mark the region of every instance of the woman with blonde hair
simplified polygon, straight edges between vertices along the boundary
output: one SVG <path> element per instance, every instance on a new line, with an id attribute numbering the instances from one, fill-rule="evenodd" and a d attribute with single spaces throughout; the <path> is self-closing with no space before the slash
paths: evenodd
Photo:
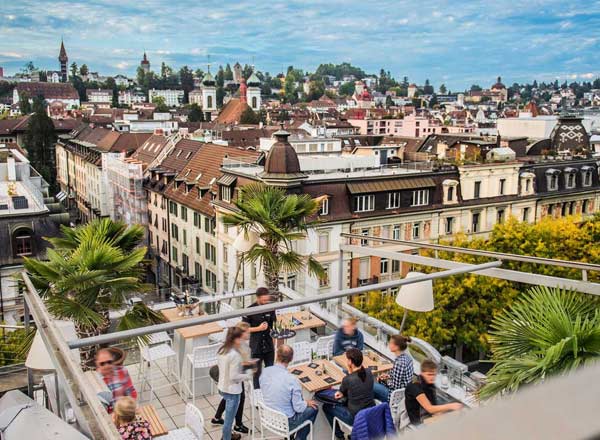
<path id="1" fill-rule="evenodd" d="M 244 372 L 248 367 L 247 361 L 244 361 L 244 355 L 242 354 L 245 350 L 244 346 L 247 340 L 248 328 L 242 328 L 238 325 L 228 330 L 223 346 L 218 350 L 218 366 L 219 370 L 218 389 L 225 402 L 225 417 L 223 423 L 223 440 L 239 439 L 241 436 L 237 433 L 232 433 L 233 423 L 240 404 L 241 395 L 243 391 L 243 381 L 251 378 L 253 374 Z"/>
<path id="2" fill-rule="evenodd" d="M 126 396 L 118 399 L 115 404 L 114 410 L 112 414 L 113 420 L 122 439 L 127 440 L 151 440 L 152 436 L 150 432 L 150 426 L 148 422 L 140 417 L 137 413 L 137 406 L 136 402 L 133 398 Z"/>

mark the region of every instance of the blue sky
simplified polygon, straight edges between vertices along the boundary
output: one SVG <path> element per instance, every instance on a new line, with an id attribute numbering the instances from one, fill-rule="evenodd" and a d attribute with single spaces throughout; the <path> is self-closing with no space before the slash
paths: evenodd
<path id="1" fill-rule="evenodd" d="M 422 83 L 428 77 L 436 87 L 443 82 L 452 89 L 463 89 L 473 83 L 490 86 L 500 74 L 505 83 L 539 80 L 588 79 L 600 76 L 600 0 L 489 0 L 419 1 L 291 0 L 248 1 L 216 0 L 187 1 L 129 0 L 78 1 L 0 0 L 0 65 L 9 73 L 14 73 L 30 60 L 38 67 L 56 69 L 60 39 L 63 35 L 70 62 L 85 63 L 93 70 L 105 74 L 123 73 L 133 75 L 145 48 L 154 69 L 158 69 L 162 60 L 173 66 L 205 67 L 208 53 L 213 64 L 252 63 L 253 58 L 258 69 L 275 73 L 291 65 L 311 71 L 323 62 L 350 62 L 370 72 L 378 72 L 382 66 L 398 78 L 408 76 L 411 81 Z"/>

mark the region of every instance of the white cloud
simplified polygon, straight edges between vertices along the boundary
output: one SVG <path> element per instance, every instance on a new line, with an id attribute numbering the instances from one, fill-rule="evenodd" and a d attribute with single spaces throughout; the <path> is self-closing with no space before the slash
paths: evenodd
<path id="1" fill-rule="evenodd" d="M 0 52 L 0 57 L 11 58 L 15 58 L 19 59 L 23 58 L 23 55 L 19 54 L 21 53 L 6 51 L 8 52 Z"/>
<path id="2" fill-rule="evenodd" d="M 116 67 L 120 70 L 126 70 L 131 66 L 130 63 L 126 62 L 120 62 L 116 64 Z"/>

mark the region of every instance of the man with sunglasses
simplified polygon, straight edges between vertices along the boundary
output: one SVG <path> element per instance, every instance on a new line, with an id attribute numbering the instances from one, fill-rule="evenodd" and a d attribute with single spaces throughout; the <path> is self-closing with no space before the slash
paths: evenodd
<path id="1" fill-rule="evenodd" d="M 111 412 L 115 402 L 122 396 L 129 396 L 137 400 L 137 392 L 134 387 L 130 376 L 126 368 L 114 364 L 114 360 L 113 355 L 109 349 L 102 349 L 97 352 L 95 361 L 96 363 L 96 371 L 100 375 L 112 394 L 110 405 L 107 411 Z"/>

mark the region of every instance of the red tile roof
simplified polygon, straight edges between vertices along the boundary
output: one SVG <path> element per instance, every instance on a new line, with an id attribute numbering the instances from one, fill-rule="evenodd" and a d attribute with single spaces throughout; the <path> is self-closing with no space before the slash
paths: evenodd
<path id="1" fill-rule="evenodd" d="M 26 93 L 31 98 L 42 95 L 46 99 L 79 99 L 79 95 L 74 87 L 69 83 L 59 83 L 37 82 L 21 82 L 17 84 L 16 88 L 19 94 Z"/>

